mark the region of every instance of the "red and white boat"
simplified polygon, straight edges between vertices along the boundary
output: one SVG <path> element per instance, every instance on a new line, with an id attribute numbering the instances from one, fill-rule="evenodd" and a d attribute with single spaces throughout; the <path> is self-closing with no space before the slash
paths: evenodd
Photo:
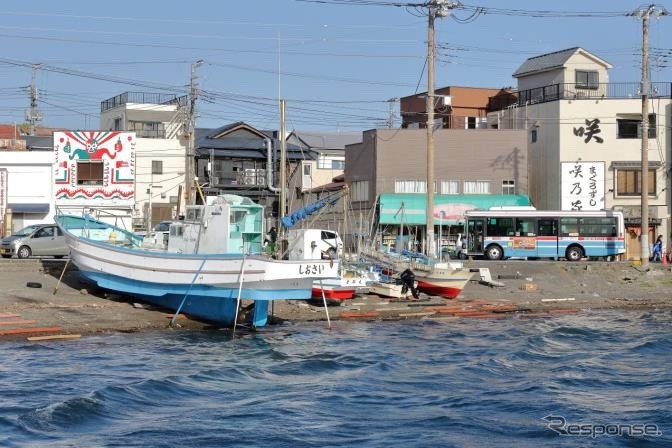
<path id="1" fill-rule="evenodd" d="M 429 262 L 425 259 L 416 259 L 390 252 L 384 252 L 373 250 L 362 250 L 362 255 L 383 265 L 389 270 L 400 273 L 407 269 L 411 269 L 415 275 L 419 290 L 429 295 L 440 296 L 451 299 L 456 298 L 475 274 L 460 261 L 437 262 Z"/>
<path id="2" fill-rule="evenodd" d="M 321 299 L 323 290 L 325 299 L 334 301 L 338 301 L 352 299 L 357 292 L 362 292 L 367 289 L 367 284 L 368 278 L 357 270 L 352 270 L 346 269 L 340 277 L 333 279 L 325 279 L 313 282 L 312 295 L 313 299 Z"/>

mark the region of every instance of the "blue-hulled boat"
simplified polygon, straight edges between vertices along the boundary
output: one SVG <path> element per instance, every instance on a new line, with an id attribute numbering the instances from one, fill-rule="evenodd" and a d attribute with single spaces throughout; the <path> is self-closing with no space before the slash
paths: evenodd
<path id="1" fill-rule="evenodd" d="M 269 302 L 274 300 L 310 299 L 314 280 L 338 277 L 338 260 L 275 260 L 262 254 L 263 233 L 263 208 L 247 198 L 233 195 L 224 195 L 216 198 L 212 204 L 188 206 L 184 220 L 171 224 L 167 247 L 161 248 L 145 244 L 142 238 L 89 213 L 79 215 L 58 213 L 55 220 L 65 235 L 71 258 L 84 277 L 104 288 L 141 298 L 148 302 L 206 320 L 229 326 L 234 324 L 241 300 L 255 301 L 251 324 L 259 328 L 267 323 Z"/>

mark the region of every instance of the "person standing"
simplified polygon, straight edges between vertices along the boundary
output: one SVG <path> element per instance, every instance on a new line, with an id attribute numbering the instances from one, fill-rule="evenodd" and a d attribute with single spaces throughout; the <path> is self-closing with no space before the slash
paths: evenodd
<path id="1" fill-rule="evenodd" d="M 653 254 L 652 261 L 655 262 L 661 262 L 662 260 L 662 248 L 663 246 L 662 235 L 659 235 L 654 244 L 653 249 Z"/>

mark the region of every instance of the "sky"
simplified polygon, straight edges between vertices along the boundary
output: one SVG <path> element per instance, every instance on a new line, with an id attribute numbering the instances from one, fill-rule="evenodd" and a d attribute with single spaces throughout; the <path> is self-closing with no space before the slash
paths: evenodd
<path id="1" fill-rule="evenodd" d="M 41 64 L 34 74 L 43 126 L 74 129 L 99 129 L 100 102 L 126 91 L 188 94 L 192 64 L 198 81 L 197 128 L 217 128 L 240 120 L 260 129 L 279 129 L 279 97 L 287 100 L 286 129 L 332 132 L 356 132 L 386 126 L 391 113 L 399 126 L 398 103 L 390 100 L 426 91 L 427 17 L 424 8 L 393 6 L 398 0 L 306 0 L 138 1 L 118 0 L 110 2 L 36 0 L 5 3 L 0 18 L 0 123 L 23 123 L 30 101 L 28 92 L 34 64 Z M 437 55 L 434 86 L 465 86 L 499 88 L 517 85 L 512 73 L 529 57 L 577 46 L 582 47 L 612 64 L 609 82 L 638 82 L 641 78 L 642 20 L 625 15 L 645 6 L 637 2 L 596 0 L 563 2 L 472 0 L 436 22 Z M 651 81 L 671 82 L 669 61 L 672 50 L 672 15 L 650 20 Z M 672 0 L 656 3 L 672 13 Z M 567 17 L 563 12 L 583 13 Z"/>

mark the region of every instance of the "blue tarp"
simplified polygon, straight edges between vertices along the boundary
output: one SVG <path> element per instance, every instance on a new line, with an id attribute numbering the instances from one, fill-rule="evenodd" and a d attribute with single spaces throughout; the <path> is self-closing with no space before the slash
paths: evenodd
<path id="1" fill-rule="evenodd" d="M 321 201 L 316 203 L 310 204 L 304 207 L 297 210 L 281 219 L 283 226 L 287 229 L 292 227 L 301 221 L 307 218 L 317 211 L 325 206 L 330 202 L 327 201 Z"/>

